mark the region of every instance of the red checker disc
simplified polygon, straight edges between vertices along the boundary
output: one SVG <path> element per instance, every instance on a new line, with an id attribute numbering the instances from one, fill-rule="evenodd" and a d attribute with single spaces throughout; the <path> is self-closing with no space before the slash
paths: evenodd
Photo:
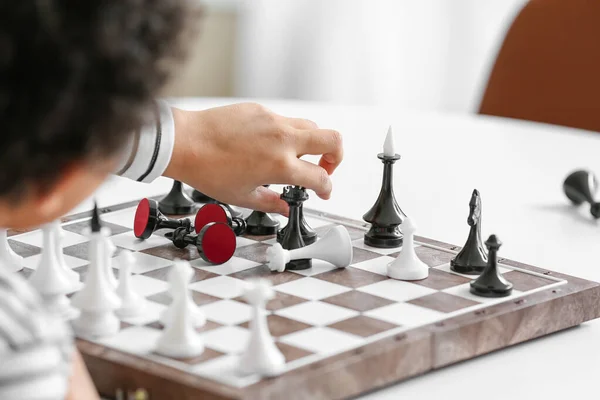
<path id="1" fill-rule="evenodd" d="M 204 260 L 213 264 L 222 264 L 228 261 L 234 254 L 236 247 L 236 236 L 231 227 L 223 223 L 217 223 L 211 222 L 202 228 L 200 235 L 202 250 L 202 254 L 201 255 Z"/>
<path id="2" fill-rule="evenodd" d="M 200 208 L 197 213 L 195 219 L 194 227 L 197 234 L 199 234 L 203 227 L 212 222 L 228 223 L 228 219 L 226 211 L 219 204 L 209 203 Z"/>
<path id="3" fill-rule="evenodd" d="M 139 238 L 143 236 L 148 224 L 150 213 L 150 204 L 148 199 L 144 197 L 140 202 L 137 207 L 134 219 L 134 232 L 135 236 Z"/>

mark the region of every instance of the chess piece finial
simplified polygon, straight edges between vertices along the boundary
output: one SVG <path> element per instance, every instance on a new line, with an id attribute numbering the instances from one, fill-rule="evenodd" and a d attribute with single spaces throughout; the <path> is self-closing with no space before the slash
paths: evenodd
<path id="1" fill-rule="evenodd" d="M 590 214 L 596 219 L 600 219 L 600 202 L 595 200 L 595 195 L 598 189 L 598 179 L 591 171 L 585 170 L 577 170 L 568 175 L 563 184 L 563 191 L 569 200 L 575 205 L 580 205 L 584 203 L 588 203 L 590 207 Z"/>
<path id="2" fill-rule="evenodd" d="M 475 280 L 471 281 L 470 286 L 470 290 L 473 294 L 484 297 L 504 297 L 508 296 L 512 293 L 513 285 L 504 278 L 498 271 L 497 253 L 502 244 L 502 242 L 496 237 L 498 236 L 491 234 L 485 244 L 488 249 L 488 262 L 486 267 L 479 277 Z"/>
<path id="3" fill-rule="evenodd" d="M 387 135 L 385 140 L 384 143 L 383 152 L 384 156 L 389 157 L 393 157 L 396 155 L 394 143 L 394 139 L 393 135 L 392 126 L 390 125 L 388 129 Z"/>
<path id="4" fill-rule="evenodd" d="M 98 209 L 97 204 L 95 201 L 91 220 L 91 231 L 95 233 L 99 233 L 100 232 L 102 227 L 100 221 L 99 213 Z"/>
<path id="5" fill-rule="evenodd" d="M 487 265 L 488 257 L 481 238 L 481 227 L 482 205 L 480 193 L 474 188 L 469 205 L 470 211 L 467 220 L 470 229 L 468 237 L 463 247 L 456 257 L 451 260 L 451 269 L 456 272 L 466 274 L 481 274 Z"/>

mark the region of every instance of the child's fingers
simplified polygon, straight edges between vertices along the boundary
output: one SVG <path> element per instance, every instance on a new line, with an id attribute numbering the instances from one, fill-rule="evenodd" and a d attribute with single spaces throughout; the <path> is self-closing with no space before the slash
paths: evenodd
<path id="1" fill-rule="evenodd" d="M 268 188 L 261 186 L 250 193 L 248 197 L 241 202 L 240 206 L 250 209 L 270 213 L 278 213 L 288 217 L 289 212 L 289 208 L 287 203 L 281 199 L 279 194 Z"/>
<path id="2" fill-rule="evenodd" d="M 285 120 L 287 124 L 296 129 L 301 130 L 314 130 L 318 129 L 318 125 L 314 122 L 310 120 L 301 118 L 287 118 L 286 116 Z"/>
<path id="3" fill-rule="evenodd" d="M 332 190 L 332 183 L 328 171 L 321 167 L 305 160 L 296 159 L 295 162 L 285 178 L 284 176 L 285 181 L 293 185 L 302 186 L 313 191 L 320 197 L 324 199 L 328 199 Z"/>
<path id="4" fill-rule="evenodd" d="M 296 136 L 296 150 L 298 157 L 306 154 L 315 155 L 322 155 L 322 160 L 326 161 L 327 168 L 327 172 L 331 174 L 339 165 L 343 158 L 343 150 L 342 135 L 336 130 L 318 129 L 302 132 L 298 132 Z"/>

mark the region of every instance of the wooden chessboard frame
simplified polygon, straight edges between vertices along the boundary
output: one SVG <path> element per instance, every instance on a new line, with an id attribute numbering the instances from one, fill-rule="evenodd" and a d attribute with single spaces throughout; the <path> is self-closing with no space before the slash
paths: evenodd
<path id="1" fill-rule="evenodd" d="M 126 392 L 144 388 L 151 399 L 280 399 L 325 399 L 350 397 L 374 390 L 466 360 L 575 326 L 600 316 L 600 283 L 574 277 L 507 259 L 498 259 L 504 264 L 567 281 L 566 284 L 533 293 L 506 303 L 497 304 L 470 313 L 448 318 L 444 321 L 418 327 L 290 371 L 276 378 L 262 380 L 248 387 L 238 389 L 158 363 L 81 339 L 76 340 L 96 387 L 103 396 L 113 397 L 118 390 Z M 338 223 L 368 231 L 368 224 L 305 208 L 305 214 L 332 219 Z M 414 240 L 430 245 L 455 251 L 461 247 L 418 236 Z M 135 206 L 139 201 L 133 201 L 100 210 L 102 214 Z M 83 212 L 63 218 L 63 222 L 90 217 L 92 212 Z"/>

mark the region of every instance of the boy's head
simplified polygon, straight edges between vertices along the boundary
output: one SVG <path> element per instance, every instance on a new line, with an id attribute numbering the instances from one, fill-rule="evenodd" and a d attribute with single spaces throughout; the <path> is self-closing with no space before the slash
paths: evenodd
<path id="1" fill-rule="evenodd" d="M 115 168 L 117 153 L 131 134 L 150 118 L 152 102 L 168 79 L 172 64 L 183 57 L 191 13 L 185 0 L 22 0 L 0 4 L 0 226 L 20 228 L 47 222 L 67 212 L 92 193 Z"/>

